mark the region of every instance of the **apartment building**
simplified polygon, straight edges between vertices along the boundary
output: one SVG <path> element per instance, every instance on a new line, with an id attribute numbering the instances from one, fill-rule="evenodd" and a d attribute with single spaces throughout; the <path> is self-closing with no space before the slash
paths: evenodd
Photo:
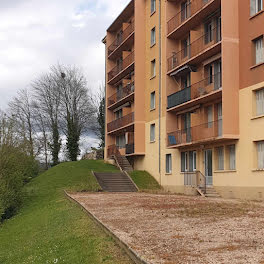
<path id="1" fill-rule="evenodd" d="M 110 160 L 116 156 L 125 156 L 135 169 L 148 170 L 168 191 L 190 194 L 204 193 L 207 187 L 212 186 L 222 197 L 235 198 L 264 199 L 264 17 L 263 0 L 154 0 L 132 0 L 108 29 L 104 41 L 106 49 L 106 140 L 105 157 Z"/>

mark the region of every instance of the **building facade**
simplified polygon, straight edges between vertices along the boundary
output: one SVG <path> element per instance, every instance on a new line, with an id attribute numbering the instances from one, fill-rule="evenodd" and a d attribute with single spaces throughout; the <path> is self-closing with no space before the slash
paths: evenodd
<path id="1" fill-rule="evenodd" d="M 165 189 L 173 192 L 197 194 L 197 187 L 213 186 L 223 197 L 234 198 L 264 199 L 264 45 L 263 41 L 264 29 L 264 15 L 263 0 L 166 0 L 132 0 L 108 29 L 104 41 L 106 49 L 106 139 L 105 158 L 109 159 L 116 155 L 125 155 L 135 170 L 148 170 Z"/>

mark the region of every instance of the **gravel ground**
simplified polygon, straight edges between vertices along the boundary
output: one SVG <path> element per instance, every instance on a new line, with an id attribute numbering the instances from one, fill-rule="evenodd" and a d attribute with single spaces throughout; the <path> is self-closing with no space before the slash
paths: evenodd
<path id="1" fill-rule="evenodd" d="M 199 197 L 190 197 L 175 195 L 136 193 L 75 193 L 70 196 L 81 204 L 122 240 L 132 248 L 146 261 L 153 264 L 200 263 L 204 264 L 209 263 L 255 264 L 260 263 L 264 264 L 264 208 L 263 203 L 218 199 L 207 199 Z"/>

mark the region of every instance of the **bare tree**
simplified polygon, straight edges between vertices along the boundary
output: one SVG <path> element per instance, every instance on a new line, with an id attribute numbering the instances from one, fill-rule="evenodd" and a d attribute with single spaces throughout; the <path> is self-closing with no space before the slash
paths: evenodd
<path id="1" fill-rule="evenodd" d="M 43 126 L 47 124 L 47 129 L 51 134 L 51 142 L 48 143 L 48 145 L 51 150 L 53 162 L 53 165 L 57 165 L 59 162 L 59 154 L 61 146 L 61 142 L 59 128 L 59 109 L 61 101 L 60 90 L 57 81 L 55 77 L 52 73 L 48 73 L 43 75 L 32 83 L 32 85 L 34 92 L 35 105 L 38 105 L 38 110 L 41 115 L 41 118 L 44 123 L 41 125 L 43 133 Z"/>
<path id="2" fill-rule="evenodd" d="M 34 130 L 32 110 L 32 107 L 30 95 L 27 89 L 24 89 L 19 91 L 17 96 L 13 98 L 13 99 L 9 104 L 10 111 L 12 119 L 15 119 L 18 126 L 18 131 L 20 131 L 21 132 L 23 136 L 25 141 L 28 141 L 29 145 L 29 150 L 30 156 L 34 157 L 34 140 L 33 138 Z"/>
<path id="3" fill-rule="evenodd" d="M 76 161 L 78 156 L 80 152 L 79 143 L 81 135 L 91 129 L 92 123 L 95 117 L 96 110 L 92 102 L 90 92 L 87 86 L 87 82 L 81 69 L 74 67 L 68 67 L 61 65 L 52 67 L 52 73 L 57 82 L 57 84 L 60 90 L 61 98 L 61 118 L 64 125 L 64 131 L 67 138 L 67 148 L 68 158 L 72 161 Z"/>

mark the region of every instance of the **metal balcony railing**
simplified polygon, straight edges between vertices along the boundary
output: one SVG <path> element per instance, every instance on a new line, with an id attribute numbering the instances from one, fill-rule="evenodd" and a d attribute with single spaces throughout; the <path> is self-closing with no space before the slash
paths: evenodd
<path id="1" fill-rule="evenodd" d="M 109 81 L 115 77 L 117 75 L 131 64 L 134 62 L 134 52 L 131 52 L 129 55 L 124 58 L 125 59 L 121 61 L 120 64 L 115 66 L 108 74 L 108 81 Z"/>
<path id="2" fill-rule="evenodd" d="M 135 148 L 134 142 L 133 144 L 126 144 L 126 153 L 127 155 L 132 154 L 134 154 L 135 150 L 134 152 Z"/>
<path id="3" fill-rule="evenodd" d="M 178 52 L 174 53 L 171 57 L 168 58 L 168 71 L 170 71 L 187 61 L 202 52 L 208 48 L 221 41 L 221 27 L 219 26 L 207 32 L 199 38 Z"/>
<path id="4" fill-rule="evenodd" d="M 107 124 L 107 128 L 108 132 L 110 132 L 114 130 L 118 129 L 133 123 L 134 121 L 134 112 L 133 112 L 129 114 L 113 121 Z"/>
<path id="5" fill-rule="evenodd" d="M 217 138 L 218 137 L 222 136 L 222 120 L 219 120 L 211 122 L 188 128 L 186 128 L 182 130 L 178 130 L 174 132 L 168 133 L 168 146 L 175 146 L 185 144 L 193 143 L 204 140 Z"/>
<path id="6" fill-rule="evenodd" d="M 114 156 L 119 156 L 121 155 L 117 146 L 115 144 L 113 145 L 108 146 L 107 152 L 107 156 L 109 157 Z"/>
<path id="7" fill-rule="evenodd" d="M 218 74 L 212 75 L 207 78 L 192 85 L 173 94 L 169 95 L 167 99 L 168 103 L 168 109 L 172 108 L 187 102 L 189 101 L 206 95 L 221 88 L 222 86 L 222 74 L 220 71 Z"/>
<path id="8" fill-rule="evenodd" d="M 185 21 L 199 11 L 207 4 L 210 2 L 214 1 L 212 0 L 199 0 L 191 1 L 189 0 L 181 9 L 181 11 L 179 12 L 167 22 L 167 26 L 168 34 L 172 33 L 175 29 L 176 29 Z"/>
<path id="9" fill-rule="evenodd" d="M 133 93 L 135 88 L 134 87 L 134 81 L 132 81 L 132 82 L 126 85 L 126 86 L 116 93 L 108 98 L 108 106 L 110 106 L 114 104 Z"/>
<path id="10" fill-rule="evenodd" d="M 109 56 L 124 42 L 130 35 L 131 34 L 134 32 L 134 22 L 131 23 L 131 24 L 127 26 L 125 30 L 123 32 L 121 36 L 122 37 L 116 37 L 112 44 L 108 47 L 108 56 Z"/>

